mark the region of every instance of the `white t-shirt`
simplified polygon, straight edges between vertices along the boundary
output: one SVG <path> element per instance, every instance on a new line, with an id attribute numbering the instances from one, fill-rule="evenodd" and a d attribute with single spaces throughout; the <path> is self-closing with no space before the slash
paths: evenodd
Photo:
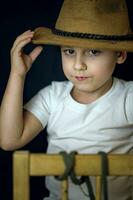
<path id="1" fill-rule="evenodd" d="M 61 151 L 68 151 L 66 152 L 76 151 L 83 154 L 95 154 L 101 151 L 108 153 L 128 153 L 132 151 L 133 145 L 133 83 L 132 81 L 128 82 L 115 78 L 114 79 L 113 84 L 110 90 L 105 94 L 93 102 L 88 104 L 82 104 L 77 102 L 72 98 L 70 93 L 73 87 L 72 83 L 68 81 L 60 82 L 51 82 L 53 83 L 43 89 L 25 105 L 25 108 L 34 114 L 40 121 L 44 128 L 47 124 L 48 140 L 48 148 L 47 153 L 57 153 Z M 110 200 L 127 200 L 130 195 L 131 185 L 130 179 L 126 177 L 117 178 L 112 176 L 109 180 L 109 192 Z M 53 200 L 60 200 L 59 188 L 60 182 L 51 177 L 48 177 L 46 182 L 47 186 L 50 191 L 52 196 L 44 199 Z M 88 200 L 88 197 L 86 197 L 78 186 L 74 185 L 70 182 L 69 200 L 78 200 L 76 199 Z M 83 186 L 85 191 L 85 186 Z"/>

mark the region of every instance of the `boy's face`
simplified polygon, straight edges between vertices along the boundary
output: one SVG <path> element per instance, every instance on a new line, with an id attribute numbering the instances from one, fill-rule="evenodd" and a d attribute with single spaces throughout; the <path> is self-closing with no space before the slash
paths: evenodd
<path id="1" fill-rule="evenodd" d="M 72 47 L 67 47 L 63 46 L 62 48 L 61 46 L 62 63 L 63 69 L 65 75 L 74 85 L 79 91 L 86 92 L 94 92 L 102 88 L 103 87 L 105 87 L 105 91 L 107 86 L 109 86 L 110 82 L 112 79 L 112 74 L 115 68 L 117 62 L 118 63 L 123 63 L 126 58 L 126 54 L 123 54 L 125 55 L 124 59 L 123 57 L 121 58 L 121 54 L 119 54 L 113 51 L 103 50 L 99 50 L 82 48 Z"/>

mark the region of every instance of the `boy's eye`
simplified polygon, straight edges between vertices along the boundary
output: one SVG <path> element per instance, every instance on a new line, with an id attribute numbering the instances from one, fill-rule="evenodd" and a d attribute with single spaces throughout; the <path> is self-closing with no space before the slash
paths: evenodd
<path id="1" fill-rule="evenodd" d="M 102 52 L 99 50 L 91 49 L 93 50 L 89 50 L 88 49 L 87 54 L 91 56 L 96 56 L 100 54 Z"/>
<path id="2" fill-rule="evenodd" d="M 74 49 L 64 49 L 63 52 L 67 55 L 73 55 L 75 53 Z"/>

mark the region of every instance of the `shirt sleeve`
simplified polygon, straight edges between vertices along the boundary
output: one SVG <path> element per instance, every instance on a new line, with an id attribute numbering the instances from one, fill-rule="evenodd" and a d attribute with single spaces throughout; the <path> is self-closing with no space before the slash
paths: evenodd
<path id="1" fill-rule="evenodd" d="M 39 91 L 29 102 L 24 105 L 24 109 L 28 110 L 30 112 L 35 116 L 36 116 L 41 123 L 44 129 L 47 124 L 51 110 L 52 103 L 51 90 L 51 86 L 52 85 L 48 86 Z"/>
<path id="2" fill-rule="evenodd" d="M 24 109 L 28 110 L 30 112 L 38 118 L 38 119 L 41 123 L 44 129 L 47 124 L 51 115 L 55 111 L 58 104 L 65 98 L 68 93 L 70 93 L 71 87 L 72 89 L 72 84 L 71 84 L 67 81 L 59 82 L 53 81 L 50 85 L 46 87 L 41 90 L 25 105 L 24 104 Z"/>
<path id="3" fill-rule="evenodd" d="M 126 107 L 127 115 L 128 119 L 131 124 L 133 123 L 133 82 L 129 82 L 129 86 L 127 94 L 126 103 Z"/>

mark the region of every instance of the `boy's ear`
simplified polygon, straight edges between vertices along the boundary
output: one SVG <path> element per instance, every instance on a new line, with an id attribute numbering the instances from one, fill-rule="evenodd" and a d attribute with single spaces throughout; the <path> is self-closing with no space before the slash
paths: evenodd
<path id="1" fill-rule="evenodd" d="M 124 63 L 127 57 L 127 52 L 126 51 L 122 51 L 120 52 L 116 52 L 117 56 L 117 63 L 120 64 Z"/>

